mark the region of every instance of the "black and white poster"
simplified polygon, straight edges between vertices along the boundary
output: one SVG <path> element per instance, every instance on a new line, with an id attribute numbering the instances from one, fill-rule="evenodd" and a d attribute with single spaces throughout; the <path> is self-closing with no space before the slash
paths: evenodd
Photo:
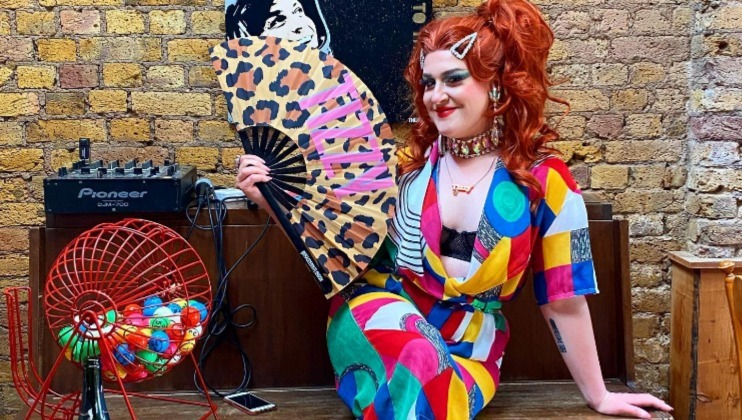
<path id="1" fill-rule="evenodd" d="M 307 43 L 312 47 L 332 54 L 362 79 L 380 102 L 390 122 L 404 121 L 411 115 L 411 100 L 409 91 L 403 78 L 403 72 L 407 64 L 417 32 L 432 16 L 432 0 L 355 0 L 351 1 L 329 0 L 227 0 L 225 4 L 225 26 L 227 39 L 248 36 L 274 36 Z"/>

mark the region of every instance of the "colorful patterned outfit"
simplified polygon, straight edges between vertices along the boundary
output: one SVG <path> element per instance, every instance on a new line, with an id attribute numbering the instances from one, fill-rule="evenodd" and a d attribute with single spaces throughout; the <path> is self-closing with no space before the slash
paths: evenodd
<path id="1" fill-rule="evenodd" d="M 545 195 L 533 212 L 530 208 L 531 191 L 515 183 L 501 161 L 497 163 L 477 232 L 468 273 L 463 279 L 447 275 L 440 258 L 441 220 L 438 203 L 438 152 L 434 145 L 425 167 L 401 177 L 399 204 L 386 245 L 387 252 L 362 282 L 332 301 L 327 333 L 330 358 L 334 368 L 339 396 L 359 419 L 471 419 L 492 399 L 499 384 L 500 366 L 509 335 L 508 325 L 500 310 L 501 302 L 512 299 L 520 290 L 527 267 L 532 266 L 535 292 L 538 305 L 577 295 L 598 293 L 590 249 L 586 210 L 580 191 L 565 164 L 554 156 L 535 164 L 532 172 L 541 184 Z"/>

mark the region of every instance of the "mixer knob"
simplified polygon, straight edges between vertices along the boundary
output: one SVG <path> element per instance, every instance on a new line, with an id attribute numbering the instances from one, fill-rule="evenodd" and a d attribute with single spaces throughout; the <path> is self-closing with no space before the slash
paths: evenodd
<path id="1" fill-rule="evenodd" d="M 100 178 L 104 178 L 107 173 L 107 169 L 103 167 L 98 167 L 96 173 L 97 171 L 97 177 Z"/>
<path id="2" fill-rule="evenodd" d="M 79 141 L 78 145 L 79 149 L 79 159 L 83 161 L 91 159 L 90 158 L 90 139 L 88 138 L 80 138 Z"/>
<path id="3" fill-rule="evenodd" d="M 116 169 L 115 167 L 115 175 L 117 176 L 121 176 L 125 175 L 125 168 L 121 167 L 117 167 Z"/>
<path id="4" fill-rule="evenodd" d="M 85 166 L 80 168 L 80 173 L 85 175 L 89 175 L 91 172 L 91 171 L 90 167 Z"/>
<path id="5" fill-rule="evenodd" d="M 59 177 L 63 177 L 68 175 L 68 172 L 67 167 L 60 167 L 58 170 L 58 175 Z"/>
<path id="6" fill-rule="evenodd" d="M 140 167 L 134 167 L 133 170 L 133 174 L 136 175 L 142 175 L 143 171 L 144 170 Z"/>

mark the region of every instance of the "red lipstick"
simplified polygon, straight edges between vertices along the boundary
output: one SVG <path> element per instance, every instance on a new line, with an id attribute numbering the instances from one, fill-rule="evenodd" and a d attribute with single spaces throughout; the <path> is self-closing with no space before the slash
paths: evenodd
<path id="1" fill-rule="evenodd" d="M 436 108 L 435 111 L 438 117 L 441 118 L 445 118 L 449 116 L 456 108 L 450 107 L 439 107 L 441 108 Z"/>

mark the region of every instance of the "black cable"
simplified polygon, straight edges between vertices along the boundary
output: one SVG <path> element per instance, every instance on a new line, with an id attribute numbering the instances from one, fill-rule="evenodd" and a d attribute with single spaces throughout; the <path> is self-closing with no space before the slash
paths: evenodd
<path id="1" fill-rule="evenodd" d="M 196 222 L 198 214 L 203 207 L 196 204 L 190 204 L 186 209 L 186 217 L 195 229 L 208 231 L 212 231 L 211 225 L 198 225 Z M 191 210 L 195 207 L 197 212 L 191 217 Z M 209 203 L 216 202 L 216 201 L 210 199 Z M 223 214 L 226 215 L 226 212 Z"/>
<path id="2" fill-rule="evenodd" d="M 199 203 L 196 208 L 196 211 L 192 221 L 190 219 L 189 210 L 191 206 L 186 207 L 186 216 L 189 220 L 191 223 L 189 230 L 185 237 L 184 237 L 186 241 L 188 241 L 193 232 L 195 227 L 196 227 L 196 221 L 201 209 L 201 203 Z"/>
<path id="3" fill-rule="evenodd" d="M 204 333 L 201 350 L 198 359 L 198 365 L 203 374 L 206 370 L 206 362 L 214 349 L 224 342 L 230 345 L 239 353 L 242 364 L 242 379 L 239 385 L 225 394 L 214 388 L 206 379 L 204 374 L 204 382 L 211 392 L 220 397 L 246 390 L 252 376 L 252 366 L 249 358 L 239 339 L 237 332 L 237 328 L 250 328 L 257 320 L 257 313 L 253 305 L 247 304 L 241 304 L 234 308 L 229 304 L 228 293 L 229 276 L 238 265 L 244 260 L 263 238 L 270 224 L 269 216 L 259 236 L 248 247 L 228 270 L 226 266 L 223 248 L 223 224 L 227 211 L 226 201 L 246 200 L 245 198 L 237 197 L 218 200 L 213 198 L 213 194 L 209 194 L 205 204 L 208 211 L 209 225 L 198 225 L 196 221 L 201 208 L 200 204 L 196 204 L 196 212 L 191 219 L 190 211 L 193 205 L 186 210 L 191 226 L 188 237 L 195 228 L 202 230 L 210 230 L 212 234 L 218 274 L 217 286 L 213 294 L 210 321 L 207 329 Z M 238 313 L 246 309 L 249 313 L 248 321 L 240 323 L 235 320 Z M 205 392 L 201 387 L 194 371 L 194 383 L 201 394 Z"/>

